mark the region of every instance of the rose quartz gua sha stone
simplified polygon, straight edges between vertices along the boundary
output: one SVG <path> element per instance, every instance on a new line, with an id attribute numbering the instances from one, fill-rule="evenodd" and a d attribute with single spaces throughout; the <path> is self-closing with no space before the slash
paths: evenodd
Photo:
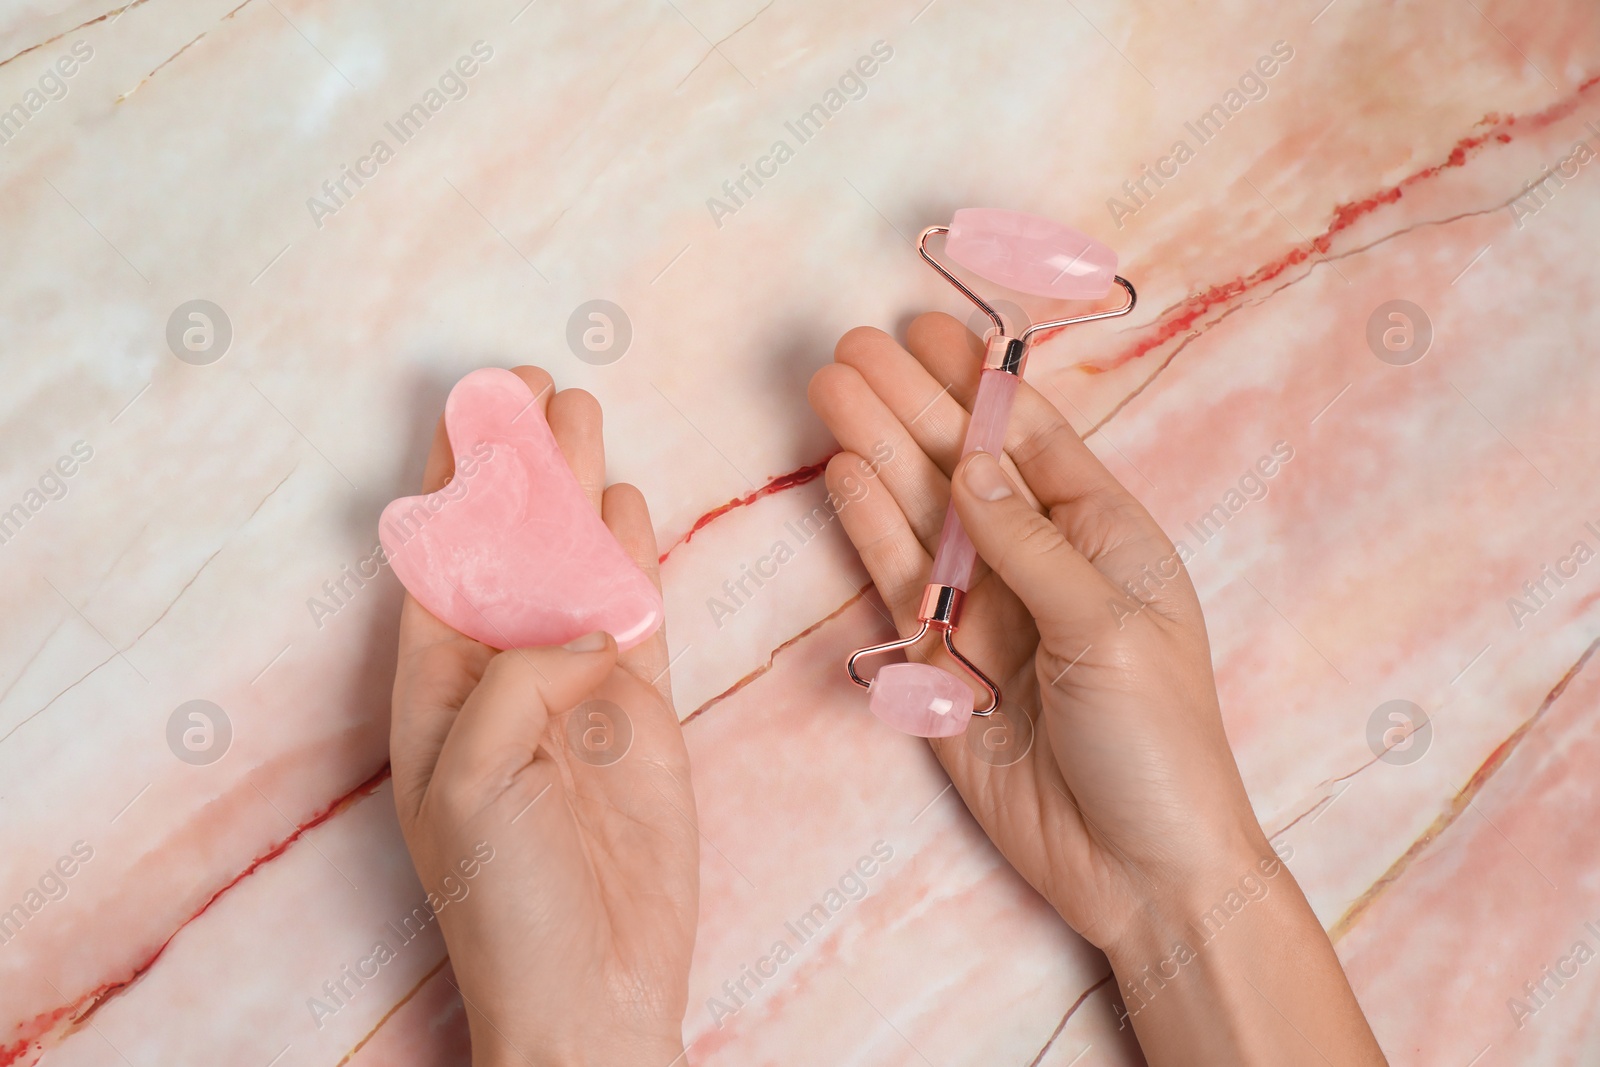
<path id="1" fill-rule="evenodd" d="M 456 465 L 452 482 L 436 493 L 392 501 L 380 517 L 380 542 L 403 586 L 429 611 L 459 632 L 498 649 L 559 645 L 598 629 L 612 634 L 621 650 L 637 645 L 657 629 L 664 615 L 660 593 L 610 533 L 574 476 L 527 384 L 508 370 L 488 368 L 469 373 L 453 387 L 445 407 L 446 429 Z"/>
<path id="2" fill-rule="evenodd" d="M 990 282 L 1021 292 L 1058 299 L 1082 300 L 1103 298 L 1116 280 L 1117 257 L 1111 249 L 1071 228 L 1048 218 L 1005 210 L 964 208 L 955 212 L 947 232 L 945 249 L 950 258 Z M 974 711 L 973 692 L 965 679 L 929 664 L 906 662 L 881 667 L 869 685 L 869 707 L 876 716 L 903 732 L 928 738 L 963 734 Z M 857 652 L 850 660 L 850 675 L 857 680 L 853 664 L 859 655 L 908 647 L 929 632 L 937 633 L 951 647 L 959 609 L 942 618 L 927 605 L 938 603 L 939 589 L 960 591 L 952 597 L 963 596 L 970 583 L 977 554 L 952 505 L 948 508 L 920 618 L 924 628 L 916 637 Z M 982 451 L 1001 456 L 1009 415 L 1020 379 L 1021 359 L 1008 371 L 986 359 L 961 455 Z M 1000 334 L 987 340 L 990 355 L 1009 353 L 1018 344 L 1024 359 L 1031 333 L 1016 339 Z M 924 232 L 923 242 L 940 228 Z"/>

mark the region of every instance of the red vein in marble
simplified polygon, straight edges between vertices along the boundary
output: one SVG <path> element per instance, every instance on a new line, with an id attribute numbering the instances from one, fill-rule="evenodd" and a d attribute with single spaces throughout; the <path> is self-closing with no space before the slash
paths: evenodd
<path id="1" fill-rule="evenodd" d="M 378 1032 L 391 1018 L 417 995 L 450 961 L 447 954 L 415 984 L 399 1001 L 395 1003 L 349 1051 L 334 1067 L 344 1067 L 376 1036 Z"/>
<path id="2" fill-rule="evenodd" d="M 1274 831 L 1267 832 L 1267 838 L 1271 841 L 1286 833 L 1306 818 L 1321 810 L 1325 809 L 1338 794 L 1332 794 L 1320 798 L 1309 808 L 1294 817 L 1290 821 Z M 1376 762 L 1376 758 L 1363 765 L 1357 770 L 1362 770 Z"/>
<path id="3" fill-rule="evenodd" d="M 820 461 L 774 477 L 761 487 L 744 496 L 735 498 L 706 512 L 695 521 L 686 533 L 661 553 L 657 563 L 664 563 L 673 551 L 681 545 L 688 543 L 695 534 L 729 512 L 752 504 L 763 497 L 771 495 L 807 484 L 823 474 L 829 461 L 838 452 L 834 451 Z"/>
<path id="4" fill-rule="evenodd" d="M 281 855 L 307 832 L 332 818 L 361 799 L 372 794 L 391 775 L 390 766 L 386 764 L 365 781 L 317 812 L 276 845 L 259 855 L 231 880 L 217 889 L 196 912 L 177 926 L 151 955 L 135 967 L 126 978 L 107 983 L 81 996 L 71 1004 L 17 1024 L 15 1031 L 21 1036 L 12 1045 L 0 1046 L 0 1067 L 5 1067 L 18 1062 L 28 1049 L 65 1017 L 71 1016 L 71 1023 L 60 1036 L 65 1037 L 79 1029 L 103 1005 L 136 983 L 157 961 L 180 932 L 202 915 L 225 894 L 263 866 Z"/>
<path id="5" fill-rule="evenodd" d="M 1114 973 L 1108 972 L 1105 976 L 1085 990 L 1068 1009 L 1045 1044 L 1027 1067 L 1037 1067 L 1063 1031 L 1068 1022 L 1089 997 L 1112 980 Z"/>
<path id="6" fill-rule="evenodd" d="M 1412 844 L 1347 910 L 1329 931 L 1330 939 L 1336 943 L 1356 925 L 1375 901 L 1448 829 L 1536 726 L 1600 648 L 1600 637 L 1592 642 L 1549 692 L 1536 710 L 1494 749 L 1450 802 L 1449 806 Z"/>
<path id="7" fill-rule="evenodd" d="M 42 1050 L 42 1045 L 36 1043 L 37 1038 L 74 1010 L 70 1005 L 38 1016 L 28 1024 L 18 1023 L 18 1029 L 24 1034 L 18 1041 L 11 1045 L 0 1047 L 0 1065 L 9 1065 L 20 1061 L 21 1057 L 28 1052 L 31 1045 L 35 1052 Z"/>
<path id="8" fill-rule="evenodd" d="M 1105 362 L 1080 364 L 1077 368 L 1091 375 L 1113 370 L 1144 355 L 1187 330 L 1212 309 L 1237 299 L 1312 258 L 1329 252 L 1335 237 L 1364 217 L 1403 198 L 1406 188 L 1431 180 L 1449 170 L 1461 167 L 1487 145 L 1510 143 L 1514 138 L 1513 126 L 1536 131 L 1572 114 L 1581 105 L 1583 96 L 1600 82 L 1600 74 L 1583 81 L 1571 95 L 1544 109 L 1527 116 L 1488 114 L 1476 125 L 1490 127 L 1483 132 L 1460 138 L 1442 162 L 1420 169 L 1395 184 L 1361 199 L 1337 205 L 1327 228 L 1321 234 L 1251 272 L 1205 289 L 1184 301 L 1146 337 Z M 1040 336 L 1041 343 L 1053 335 L 1054 331 Z"/>
<path id="9" fill-rule="evenodd" d="M 120 104 L 145 84 L 159 72 L 208 35 L 211 31 L 207 30 L 200 33 L 155 67 L 147 74 L 131 89 L 117 97 L 116 103 Z M 243 0 L 239 5 L 222 16 L 218 23 L 230 20 L 253 0 Z"/>
<path id="10" fill-rule="evenodd" d="M 715 705 L 727 699 L 772 669 L 777 656 L 839 616 L 863 598 L 872 587 L 869 583 L 829 614 L 774 648 L 765 663 L 742 677 L 731 686 L 703 703 L 680 722 L 685 729 L 690 722 Z"/>
<path id="11" fill-rule="evenodd" d="M 131 2 L 97 17 L 88 20 L 38 43 L 24 48 L 3 60 L 0 60 L 0 67 L 20 57 L 33 52 L 59 40 L 67 35 L 113 18 L 146 2 L 146 0 L 131 0 Z"/>

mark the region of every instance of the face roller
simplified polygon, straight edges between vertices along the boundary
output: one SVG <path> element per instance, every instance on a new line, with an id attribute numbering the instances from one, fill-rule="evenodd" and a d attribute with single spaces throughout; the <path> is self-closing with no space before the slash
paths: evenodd
<path id="1" fill-rule="evenodd" d="M 961 454 L 983 451 L 998 457 L 1002 454 L 1009 414 L 1031 345 L 1041 336 L 1070 325 L 1124 315 L 1132 311 L 1137 298 L 1133 285 L 1115 273 L 1118 259 L 1110 248 L 1054 220 L 1007 210 L 966 208 L 956 211 L 949 226 L 928 227 L 917 243 L 922 258 L 992 320 L 978 392 Z M 929 738 L 963 733 L 972 714 L 990 715 L 1001 705 L 1000 687 L 955 648 L 954 636 L 977 554 L 951 503 L 947 511 L 933 569 L 918 610 L 919 630 L 912 636 L 855 651 L 845 664 L 851 681 L 869 690 L 872 713 L 904 732 Z M 928 251 L 928 240 L 945 234 L 945 254 L 968 271 L 1005 288 L 1042 297 L 1073 300 L 1104 298 L 1114 283 L 1126 291 L 1127 301 L 1115 309 L 1038 323 L 1012 337 L 999 314 Z M 989 695 L 988 705 L 975 711 L 972 688 L 961 678 L 927 663 L 905 662 L 882 666 L 873 679 L 862 678 L 856 667 L 862 658 L 913 647 L 931 630 L 939 632 L 948 655 Z"/>

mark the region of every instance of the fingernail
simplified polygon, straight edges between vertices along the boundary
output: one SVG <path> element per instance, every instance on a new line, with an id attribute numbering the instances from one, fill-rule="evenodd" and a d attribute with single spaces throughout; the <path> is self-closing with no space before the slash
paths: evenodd
<path id="1" fill-rule="evenodd" d="M 967 463 L 963 476 L 967 486 L 980 499 L 992 502 L 1001 500 L 1012 495 L 1012 489 L 1007 478 L 996 460 L 989 453 L 977 452 Z"/>
<path id="2" fill-rule="evenodd" d="M 562 647 L 566 650 L 577 653 L 583 653 L 600 651 L 606 646 L 607 634 L 602 631 L 595 631 L 579 637 L 567 643 Z"/>

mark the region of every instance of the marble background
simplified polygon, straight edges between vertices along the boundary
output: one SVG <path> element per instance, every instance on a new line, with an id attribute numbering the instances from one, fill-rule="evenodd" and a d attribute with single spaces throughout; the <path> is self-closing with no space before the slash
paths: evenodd
<path id="1" fill-rule="evenodd" d="M 880 0 L 693 0 L 392 6 L 356 0 L 30 0 L 0 9 L 0 152 L 0 598 L 0 1064 L 416 1065 L 466 1062 L 464 1016 L 435 930 L 401 943 L 395 928 L 423 898 L 399 840 L 386 775 L 387 706 L 399 589 L 387 572 L 331 602 L 324 589 L 371 557 L 381 505 L 412 490 L 447 387 L 472 367 L 533 362 L 602 398 L 613 473 L 648 495 L 663 548 L 675 693 L 695 764 L 705 884 L 686 1035 L 692 1064 L 1123 1064 L 1137 1062 L 1103 958 L 1068 931 L 979 835 L 924 745 L 878 725 L 841 672 L 842 654 L 887 633 L 849 545 L 832 522 L 730 617 L 709 602 L 824 500 L 818 471 L 834 446 L 804 402 L 804 382 L 850 325 L 900 328 L 921 309 L 969 310 L 913 254 L 914 234 L 966 204 L 1020 208 L 1065 219 L 1116 247 L 1143 299 L 1132 318 L 1071 332 L 1038 350 L 1028 372 L 1194 558 L 1231 738 L 1260 818 L 1328 926 L 1381 1042 L 1396 1065 L 1600 1062 L 1600 861 L 1591 842 L 1600 806 L 1600 366 L 1600 161 L 1600 8 L 1493 0 L 1231 0 L 1217 5 Z M 876 844 L 893 855 L 855 900 L 735 1013 L 715 1020 L 709 1003 Z M 569 319 L 596 298 L 621 307 L 633 334 L 620 359 L 568 346 Z M 396 957 L 324 1019 L 308 1005 L 383 938 Z M 232 334 L 172 347 L 193 299 L 213 302 Z M 792 155 L 735 203 L 723 191 L 783 139 Z M 1373 345 L 1394 300 L 1409 301 L 1410 344 Z M 173 718 L 216 724 L 195 752 L 169 740 Z M 816 103 L 839 105 L 804 144 L 786 127 Z M 1259 491 L 1245 476 L 1276 446 L 1293 455 Z M 388 126 L 421 102 L 427 122 L 402 141 Z M 1216 104 L 1224 118 L 1203 141 L 1190 128 Z M 840 80 L 878 46 L 871 78 Z"/>

